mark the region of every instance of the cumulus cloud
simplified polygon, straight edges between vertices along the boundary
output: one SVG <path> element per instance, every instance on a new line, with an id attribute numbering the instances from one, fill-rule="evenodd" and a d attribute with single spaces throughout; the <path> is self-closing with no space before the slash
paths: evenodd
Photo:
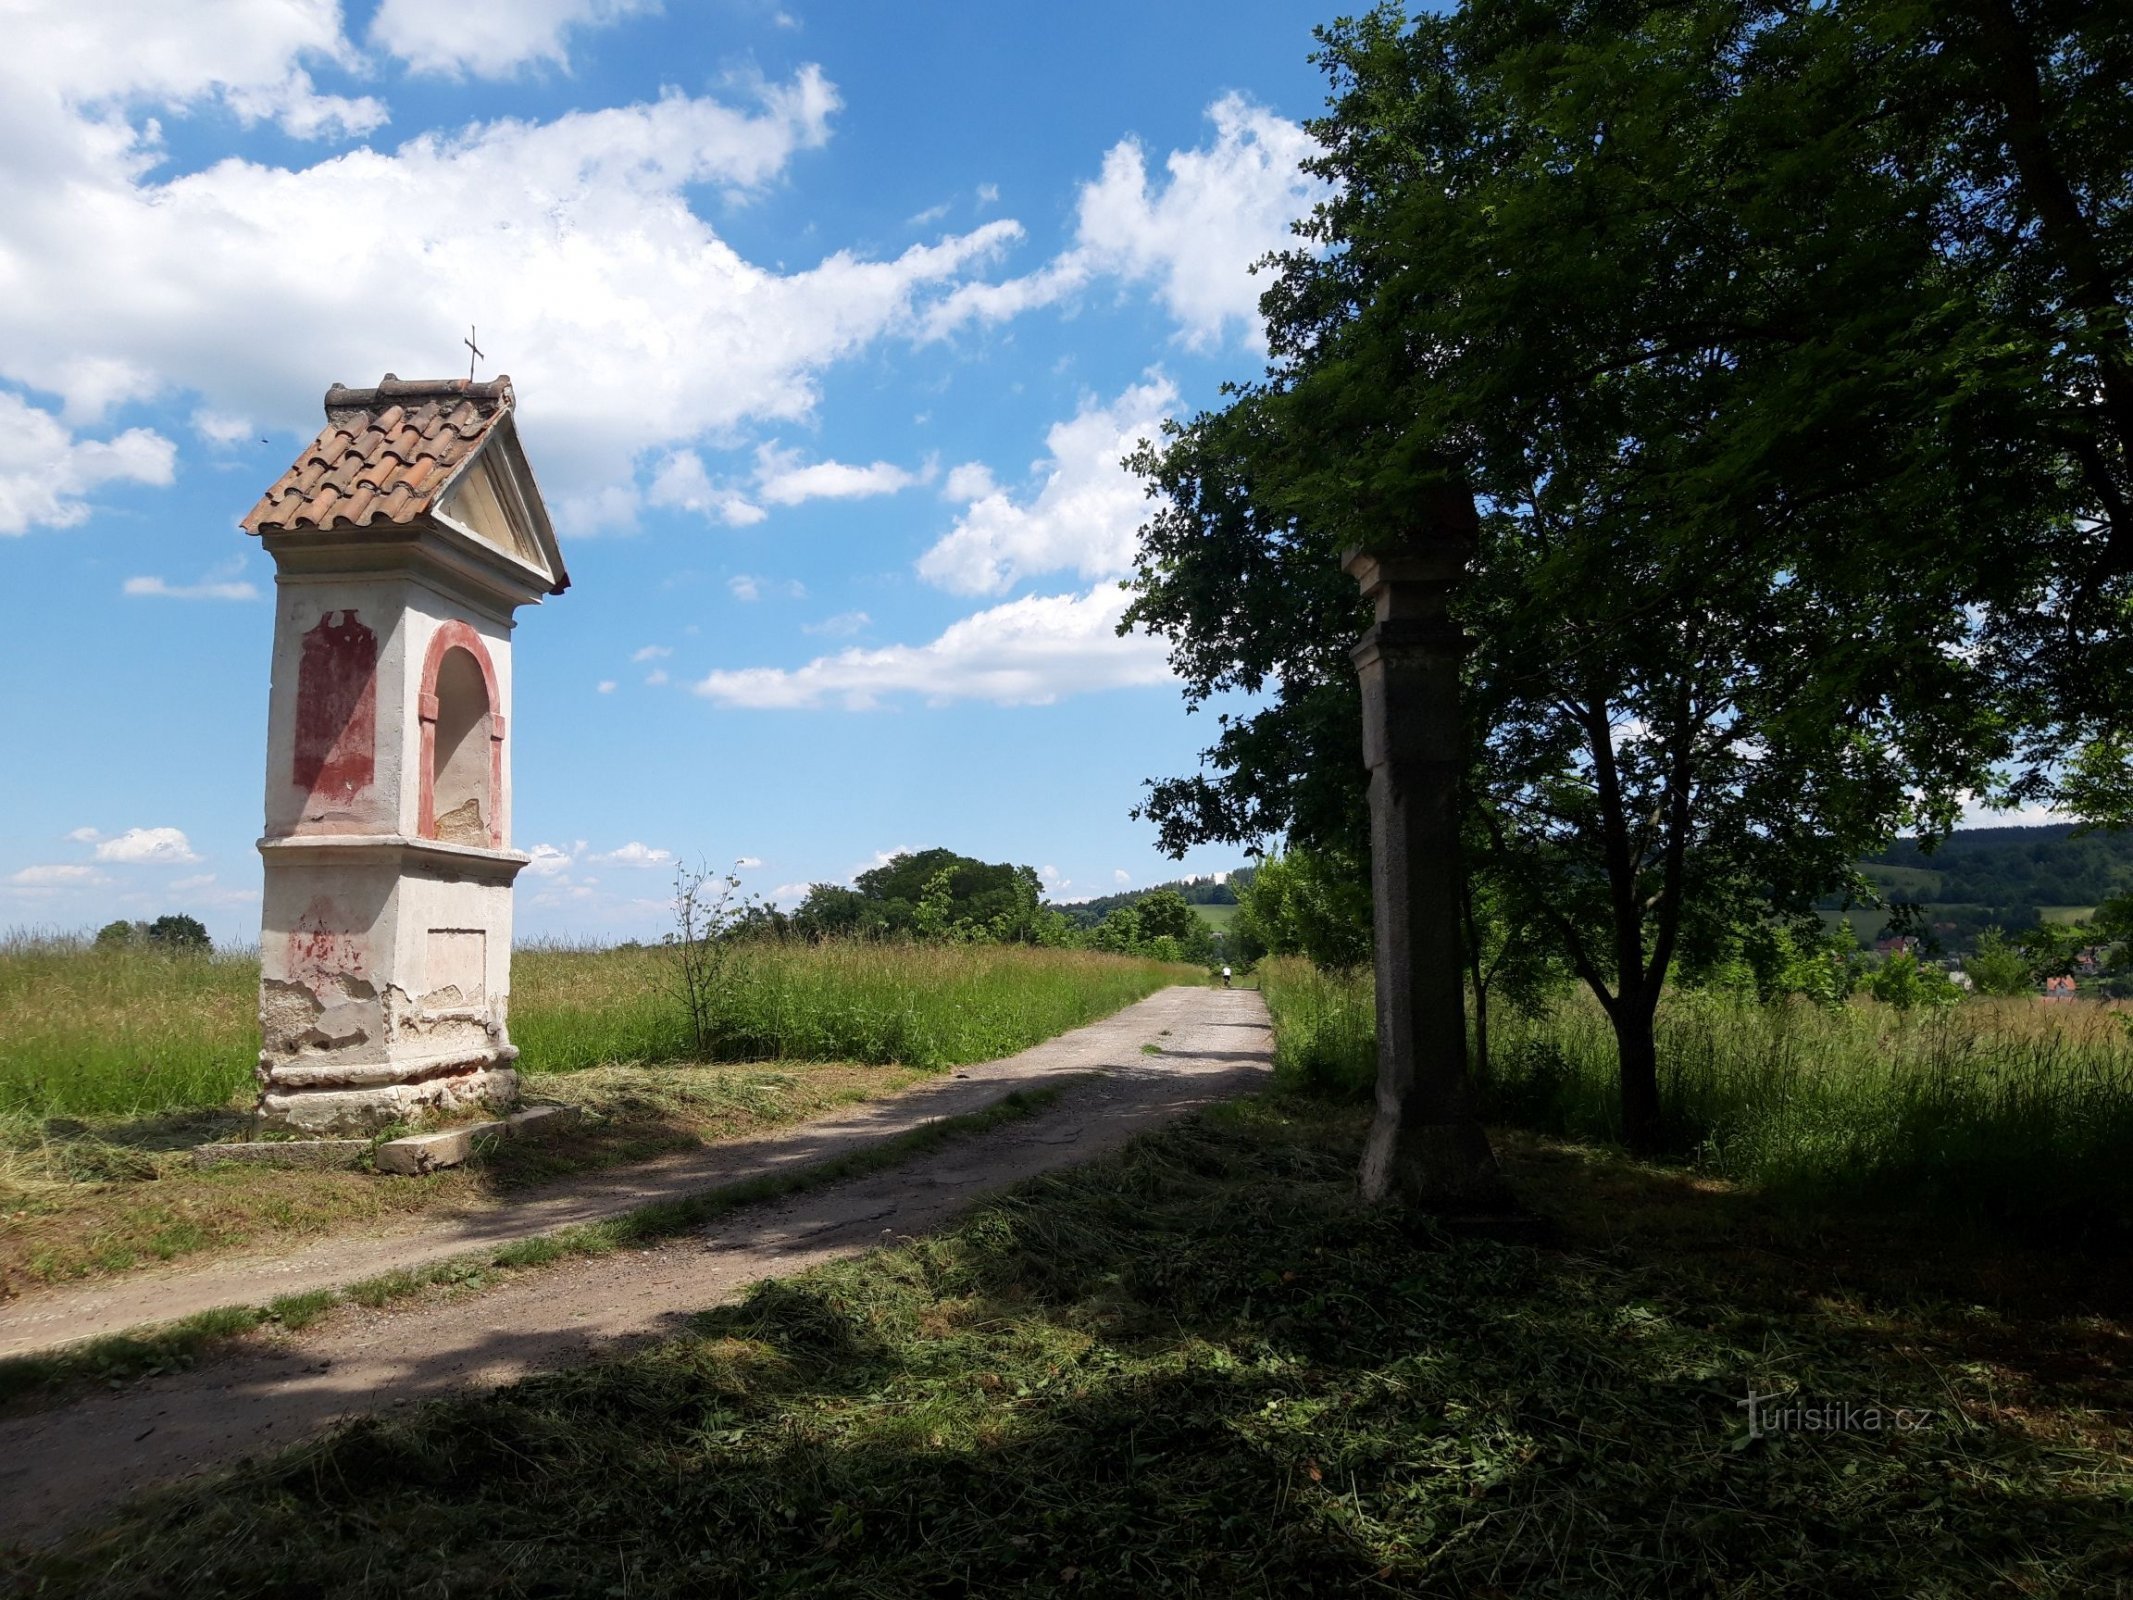
<path id="1" fill-rule="evenodd" d="M 813 635 L 836 637 L 850 637 L 862 632 L 871 624 L 871 617 L 864 611 L 851 611 L 832 616 L 815 623 L 803 625 L 803 632 Z"/>
<path id="2" fill-rule="evenodd" d="M 691 449 L 670 453 L 654 471 L 646 498 L 652 505 L 688 511 L 733 527 L 749 526 L 766 520 L 768 513 L 733 485 L 712 479 L 700 455 Z"/>
<path id="3" fill-rule="evenodd" d="M 11 133 L 34 119 L 50 120 L 55 111 L 86 113 L 110 139 L 127 142 L 110 128 L 109 115 L 142 104 L 178 108 L 217 102 L 245 122 L 272 121 L 293 136 L 306 139 L 366 132 L 386 121 L 386 110 L 377 100 L 320 94 L 302 62 L 350 64 L 356 53 L 343 34 L 338 0 L 191 0 L 182 8 L 160 0 L 100 0 L 94 5 L 9 6 L 8 50 L 0 65 L 1 101 L 12 103 L 12 115 L 0 111 L 0 127 Z"/>
<path id="4" fill-rule="evenodd" d="M 736 574 L 728 579 L 727 586 L 729 591 L 735 599 L 745 603 L 752 603 L 760 600 L 762 589 L 761 580 L 753 576 L 745 574 Z"/>
<path id="5" fill-rule="evenodd" d="M 609 25 L 626 17 L 657 11 L 657 0 L 458 0 L 446 7 L 429 0 L 381 0 L 367 37 L 374 46 L 399 58 L 416 72 L 445 76 L 504 77 L 532 64 L 569 65 L 565 38 L 571 31 Z"/>
<path id="6" fill-rule="evenodd" d="M 535 845 L 530 852 L 531 859 L 523 870 L 536 877 L 552 877 L 567 871 L 573 864 L 577 852 L 583 849 L 585 841 L 579 841 L 569 850 L 545 843 Z"/>
<path id="7" fill-rule="evenodd" d="M 191 600 L 251 601 L 260 598 L 260 591 L 249 580 L 221 581 L 210 579 L 191 584 L 173 584 L 158 576 L 136 576 L 127 578 L 122 585 L 122 594 L 133 597 L 154 597 Z"/>
<path id="8" fill-rule="evenodd" d="M 1153 439 L 1180 396 L 1168 380 L 1156 375 L 1107 404 L 1088 400 L 1073 418 L 1056 424 L 1047 433 L 1048 456 L 1032 469 L 1039 487 L 1022 502 L 993 483 L 981 467 L 957 467 L 949 478 L 976 496 L 953 528 L 921 557 L 917 570 L 927 581 L 961 594 L 999 594 L 1027 575 L 1069 569 L 1086 579 L 1119 575 L 1131 568 L 1137 531 L 1152 509 L 1141 482 L 1122 467 L 1121 460 L 1143 438 Z"/>
<path id="9" fill-rule="evenodd" d="M 0 298 L 0 383 L 59 397 L 56 414 L 8 398 L 0 425 L 0 527 L 79 520 L 82 495 L 114 477 L 168 482 L 173 450 L 152 432 L 98 436 L 96 423 L 117 404 L 187 394 L 195 414 L 306 433 L 317 424 L 323 379 L 449 371 L 468 320 L 478 320 L 493 366 L 513 373 L 523 398 L 521 424 L 559 516 L 579 527 L 630 523 L 643 499 L 686 505 L 710 487 L 692 446 L 729 440 L 744 426 L 808 418 L 826 368 L 886 335 L 915 330 L 926 308 L 1020 234 L 1004 220 L 872 261 L 843 250 L 789 272 L 746 261 L 690 205 L 702 187 L 745 194 L 775 181 L 796 154 L 826 142 L 839 96 L 817 67 L 714 95 L 671 92 L 647 103 L 568 112 L 545 122 L 504 118 L 290 167 L 236 157 L 165 177 L 155 116 L 219 104 L 305 132 L 364 124 L 374 113 L 304 97 L 302 62 L 351 59 L 332 0 L 207 0 L 181 7 L 117 0 L 11 18 L 10 48 L 0 60 L 0 258 L 8 262 L 8 293 Z M 422 282 L 383 320 L 372 313 L 377 284 Z M 289 240 L 331 240 L 332 271 Z M 713 512 L 737 523 L 751 517 L 745 501 L 714 499 Z M 543 17 L 596 16 L 550 0 Z"/>
<path id="10" fill-rule="evenodd" d="M 758 448 L 756 484 L 758 497 L 774 505 L 791 506 L 813 499 L 855 499 L 895 493 L 928 480 L 931 472 L 915 472 L 882 460 L 863 466 L 828 460 L 803 465 L 800 453 L 768 444 Z"/>
<path id="11" fill-rule="evenodd" d="M 656 645 L 647 645 L 633 652 L 630 658 L 633 663 L 643 663 L 672 656 L 672 647 Z"/>
<path id="12" fill-rule="evenodd" d="M 1265 286 L 1249 269 L 1267 253 L 1294 244 L 1289 227 L 1325 195 L 1324 185 L 1301 170 L 1301 163 L 1318 148 L 1302 128 L 1233 93 L 1217 101 L 1208 112 L 1217 133 L 1212 147 L 1171 153 L 1165 163 L 1169 182 L 1151 184 L 1143 151 L 1136 141 L 1124 141 L 1107 153 L 1100 178 L 1079 197 L 1078 244 L 1105 273 L 1152 286 L 1189 343 L 1200 347 L 1217 342 L 1232 323 L 1258 333 L 1257 305 Z"/>
<path id="13" fill-rule="evenodd" d="M 20 535 L 34 526 L 67 527 L 83 522 L 90 510 L 83 497 L 105 483 L 126 481 L 165 486 L 173 481 L 176 449 L 170 440 L 149 429 L 133 427 L 106 439 L 78 437 L 50 413 L 31 406 L 12 393 L 0 391 L 0 535 Z"/>
<path id="14" fill-rule="evenodd" d="M 1212 346 L 1234 328 L 1263 344 L 1256 304 L 1266 285 L 1250 271 L 1256 261 L 1295 242 L 1290 228 L 1328 191 L 1299 164 L 1317 148 L 1303 128 L 1234 93 L 1217 100 L 1206 113 L 1215 126 L 1212 144 L 1168 155 L 1163 178 L 1151 178 L 1146 152 L 1136 139 L 1124 139 L 1106 154 L 1098 178 L 1083 187 L 1079 197 L 1074 245 L 1033 273 L 1001 282 L 964 284 L 934 306 L 926 319 L 929 332 L 939 337 L 971 322 L 994 323 L 1073 296 L 1099 279 L 1148 286 L 1171 315 L 1183 340 L 1192 347 Z"/>
<path id="15" fill-rule="evenodd" d="M 1122 586 L 1106 582 L 1086 594 L 1026 598 L 978 612 L 951 625 L 930 644 L 847 649 L 792 670 L 767 667 L 714 671 L 694 685 L 695 692 L 724 706 L 760 709 L 808 708 L 832 702 L 853 710 L 872 709 L 888 697 L 910 693 L 935 704 L 970 698 L 1004 705 L 1045 704 L 1075 692 L 1163 683 L 1171 677 L 1161 643 L 1140 634 L 1118 637 L 1115 630 L 1129 598 Z"/>
<path id="16" fill-rule="evenodd" d="M 672 862 L 674 857 L 671 851 L 650 846 L 633 840 L 612 851 L 594 855 L 588 858 L 593 861 L 620 866 L 645 868 L 661 866 Z"/>
<path id="17" fill-rule="evenodd" d="M 7 881 L 14 886 L 30 888 L 83 887 L 107 884 L 110 880 L 90 866 L 78 864 L 30 865 L 11 874 Z"/>
<path id="18" fill-rule="evenodd" d="M 94 854 L 98 861 L 118 863 L 189 864 L 201 859 L 193 850 L 185 833 L 174 827 L 136 828 L 97 843 Z"/>
<path id="19" fill-rule="evenodd" d="M 603 695 L 612 694 L 618 686 L 616 680 L 610 679 L 602 679 L 596 685 L 596 692 Z"/>

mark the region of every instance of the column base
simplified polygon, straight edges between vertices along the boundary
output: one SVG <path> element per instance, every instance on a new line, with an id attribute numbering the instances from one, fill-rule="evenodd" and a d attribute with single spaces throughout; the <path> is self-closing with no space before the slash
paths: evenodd
<path id="1" fill-rule="evenodd" d="M 485 1109 L 501 1113 L 515 1108 L 519 1099 L 519 1076 L 510 1063 L 508 1058 L 483 1057 L 459 1062 L 431 1063 L 408 1070 L 405 1075 L 386 1079 L 373 1067 L 362 1075 L 372 1080 L 354 1085 L 346 1081 L 296 1084 L 279 1081 L 271 1068 L 266 1070 L 256 1113 L 262 1130 L 320 1135 L 363 1136 L 394 1124 Z"/>

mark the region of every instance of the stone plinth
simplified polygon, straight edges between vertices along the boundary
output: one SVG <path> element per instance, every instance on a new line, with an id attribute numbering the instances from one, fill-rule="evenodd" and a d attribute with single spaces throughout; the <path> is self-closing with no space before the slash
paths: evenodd
<path id="1" fill-rule="evenodd" d="M 1459 791 L 1465 750 L 1458 681 L 1464 640 L 1447 607 L 1473 548 L 1472 500 L 1449 496 L 1436 521 L 1390 550 L 1352 552 L 1343 562 L 1374 606 L 1376 621 L 1353 651 L 1362 689 L 1364 755 L 1370 774 L 1378 1064 L 1376 1110 L 1361 1170 L 1364 1198 L 1375 1201 L 1395 1195 L 1429 1205 L 1494 1206 L 1504 1198 L 1501 1177 L 1471 1104 L 1459 924 L 1462 882 Z"/>

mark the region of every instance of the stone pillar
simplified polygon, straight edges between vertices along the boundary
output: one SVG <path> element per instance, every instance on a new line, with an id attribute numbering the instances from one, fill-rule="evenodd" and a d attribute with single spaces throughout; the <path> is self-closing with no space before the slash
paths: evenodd
<path id="1" fill-rule="evenodd" d="M 1378 1068 L 1376 1110 L 1360 1174 L 1363 1196 L 1373 1203 L 1395 1196 L 1422 1205 L 1497 1206 L 1507 1195 L 1492 1153 L 1472 1108 L 1459 929 L 1462 880 L 1458 794 L 1464 752 L 1459 687 L 1463 638 L 1447 607 L 1475 547 L 1476 519 L 1470 495 L 1447 492 L 1426 526 L 1398 544 L 1347 553 L 1343 564 L 1375 607 L 1375 622 L 1353 652 L 1361 680 L 1365 761 L 1370 771 Z"/>

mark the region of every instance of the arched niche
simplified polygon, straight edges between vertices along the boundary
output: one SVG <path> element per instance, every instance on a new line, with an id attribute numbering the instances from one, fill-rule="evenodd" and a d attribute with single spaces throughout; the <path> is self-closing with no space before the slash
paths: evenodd
<path id="1" fill-rule="evenodd" d="M 462 622 L 445 623 L 433 638 L 425 664 L 420 709 L 422 724 L 422 777 L 418 825 L 422 836 L 448 842 L 500 849 L 503 844 L 502 790 L 504 719 L 500 711 L 494 667 L 479 634 Z"/>

